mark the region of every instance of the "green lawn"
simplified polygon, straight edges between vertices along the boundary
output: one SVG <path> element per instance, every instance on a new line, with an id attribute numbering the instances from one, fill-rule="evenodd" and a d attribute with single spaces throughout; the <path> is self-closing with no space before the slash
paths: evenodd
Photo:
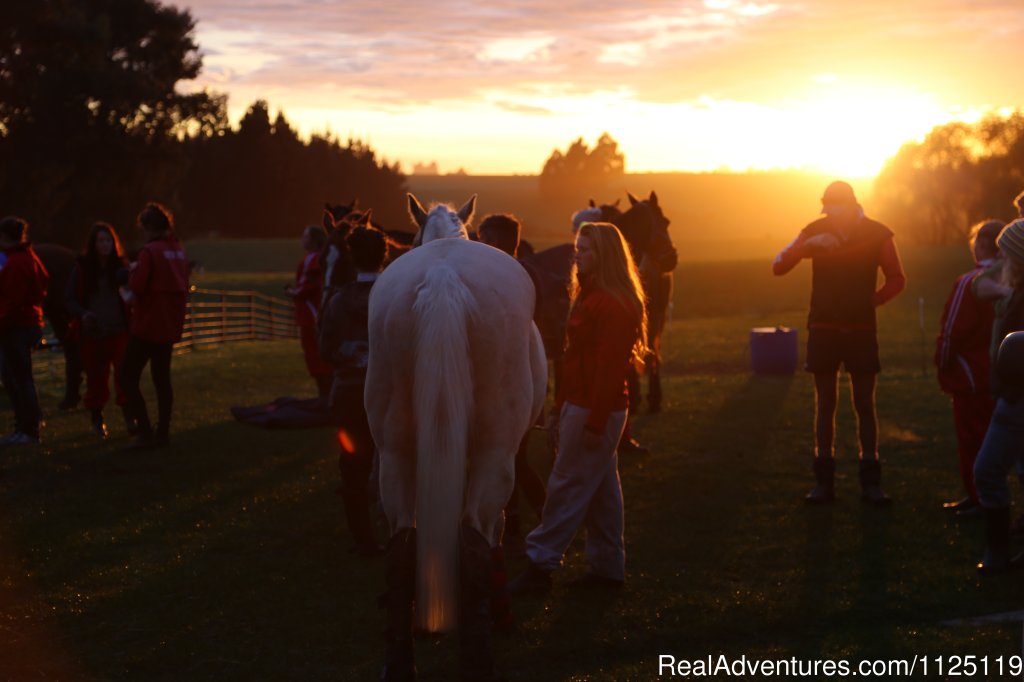
<path id="1" fill-rule="evenodd" d="M 1021 653 L 1021 624 L 951 627 L 943 622 L 1024 607 L 1024 583 L 1018 575 L 979 580 L 972 567 L 982 548 L 982 524 L 944 514 L 939 503 L 960 495 L 951 414 L 930 370 L 930 358 L 938 317 L 953 274 L 966 265 L 961 253 L 908 253 L 909 291 L 879 314 L 884 372 L 878 385 L 884 486 L 897 502 L 887 511 L 861 506 L 857 481 L 852 413 L 844 399 L 838 426 L 837 504 L 827 509 L 805 508 L 800 499 L 810 486 L 811 385 L 808 377 L 753 377 L 749 372 L 748 329 L 782 323 L 803 329 L 807 272 L 772 280 L 764 262 L 724 263 L 679 270 L 675 321 L 669 337 L 665 413 L 637 416 L 633 430 L 653 453 L 621 461 L 626 506 L 628 585 L 620 595 L 594 595 L 564 585 L 585 570 L 578 541 L 551 596 L 516 600 L 520 629 L 495 640 L 502 671 L 512 680 L 654 680 L 660 653 L 693 659 L 721 653 L 749 658 L 867 659 L 960 654 L 1007 656 Z M 176 398 L 173 447 L 159 453 L 124 455 L 118 421 L 107 444 L 89 438 L 85 412 L 56 413 L 58 366 L 38 368 L 42 398 L 50 413 L 43 446 L 0 451 L 0 679 L 261 680 L 375 680 L 382 651 L 383 617 L 374 600 L 383 589 L 383 561 L 353 558 L 340 504 L 335 449 L 331 430 L 263 431 L 234 423 L 227 408 L 312 391 L 296 342 L 278 341 L 206 348 L 174 359 Z M 449 636 L 417 642 L 421 680 L 450 680 L 456 665 L 457 641 Z M 547 465 L 539 434 L 530 453 L 538 467 Z M 251 276 L 222 274 L 222 281 L 253 287 Z M 918 303 L 925 297 L 925 339 L 918 325 Z M 0 428 L 9 429 L 10 413 L 3 399 Z"/>

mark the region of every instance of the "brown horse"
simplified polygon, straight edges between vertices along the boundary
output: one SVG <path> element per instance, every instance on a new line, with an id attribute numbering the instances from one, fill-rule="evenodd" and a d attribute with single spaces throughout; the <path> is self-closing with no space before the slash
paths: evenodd
<path id="1" fill-rule="evenodd" d="M 670 308 L 673 278 L 672 274 L 678 263 L 678 255 L 668 231 L 670 220 L 666 218 L 658 202 L 657 195 L 652 191 L 647 199 L 641 200 L 627 192 L 631 207 L 612 221 L 619 228 L 630 247 L 639 270 L 646 300 L 648 316 L 647 345 L 650 351 L 645 361 L 645 371 L 649 382 L 647 398 L 648 409 L 652 413 L 660 412 L 662 404 L 662 393 L 660 376 L 662 360 L 661 353 L 661 343 Z M 638 409 L 641 396 L 639 376 L 632 376 L 630 381 L 631 411 Z"/>

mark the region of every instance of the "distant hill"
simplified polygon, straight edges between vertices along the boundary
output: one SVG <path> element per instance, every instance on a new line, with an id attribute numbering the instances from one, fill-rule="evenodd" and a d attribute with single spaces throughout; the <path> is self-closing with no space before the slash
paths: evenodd
<path id="1" fill-rule="evenodd" d="M 800 172 L 767 172 L 763 173 L 673 173 L 627 174 L 620 184 L 592 198 L 599 203 L 611 203 L 621 197 L 621 206 L 627 207 L 626 190 L 643 199 L 654 190 L 671 222 L 670 230 L 684 261 L 722 260 L 766 257 L 777 252 L 806 224 L 818 216 L 820 194 L 831 178 Z M 540 248 L 569 240 L 570 213 L 587 205 L 588 195 L 557 205 L 543 201 L 539 193 L 537 176 L 436 176 L 412 175 L 407 178 L 408 187 L 422 202 L 443 201 L 459 204 L 478 193 L 478 219 L 491 212 L 513 212 L 524 223 L 524 236 Z M 850 179 L 869 216 L 871 212 L 870 180 Z"/>

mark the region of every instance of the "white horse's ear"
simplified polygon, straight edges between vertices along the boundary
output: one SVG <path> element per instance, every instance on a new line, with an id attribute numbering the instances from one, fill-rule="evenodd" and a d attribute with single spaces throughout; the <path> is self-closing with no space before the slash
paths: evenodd
<path id="1" fill-rule="evenodd" d="M 631 206 L 637 206 L 640 202 L 632 193 L 628 192 L 627 191 L 627 196 L 631 204 Z"/>
<path id="2" fill-rule="evenodd" d="M 417 226 L 422 229 L 426 223 L 428 216 L 427 212 L 417 198 L 412 193 L 408 193 L 408 206 L 410 215 Z"/>
<path id="3" fill-rule="evenodd" d="M 333 216 L 328 207 L 323 213 L 322 222 L 323 227 L 329 232 L 334 229 L 334 223 Z"/>
<path id="4" fill-rule="evenodd" d="M 649 199 L 649 203 L 653 206 L 657 206 L 658 204 L 658 199 L 656 193 L 652 190 L 650 193 Z"/>
<path id="5" fill-rule="evenodd" d="M 475 206 L 477 198 L 476 193 L 458 210 L 457 214 L 463 225 L 468 226 L 473 217 L 475 210 Z"/>

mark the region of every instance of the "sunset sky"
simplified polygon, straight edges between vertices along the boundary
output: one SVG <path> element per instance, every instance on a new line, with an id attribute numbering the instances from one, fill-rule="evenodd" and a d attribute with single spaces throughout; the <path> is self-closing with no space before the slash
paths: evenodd
<path id="1" fill-rule="evenodd" d="M 873 175 L 904 141 L 922 136 L 935 125 L 955 119 L 974 120 L 985 111 L 1024 105 L 1018 70 L 1024 61 L 1024 11 L 1019 0 L 814 0 L 803 1 L 659 0 L 495 0 L 476 2 L 449 0 L 286 0 L 262 1 L 194 0 L 184 4 L 198 21 L 197 36 L 206 60 L 199 86 L 228 93 L 233 121 L 257 98 L 266 99 L 304 133 L 328 130 L 367 141 L 380 155 L 410 171 L 414 163 L 436 161 L 444 173 L 463 167 L 475 174 L 536 173 L 554 148 L 564 149 L 579 135 L 591 143 L 606 130 L 621 144 L 629 172 L 799 167 L 848 176 Z"/>

